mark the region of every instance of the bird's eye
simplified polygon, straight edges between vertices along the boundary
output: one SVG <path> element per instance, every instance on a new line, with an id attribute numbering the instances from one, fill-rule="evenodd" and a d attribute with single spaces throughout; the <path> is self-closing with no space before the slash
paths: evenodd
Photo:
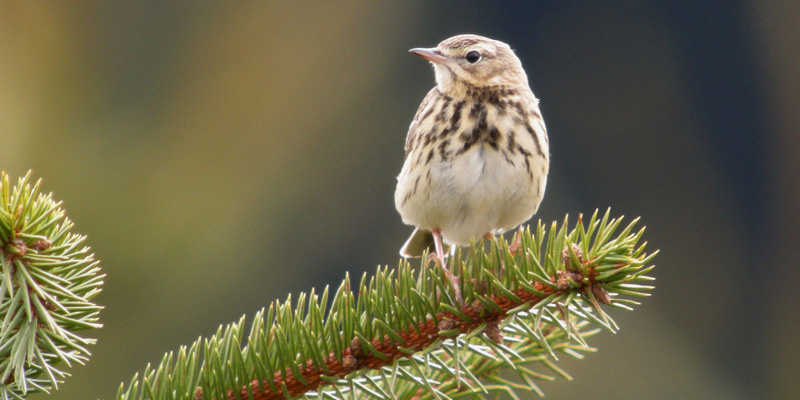
<path id="1" fill-rule="evenodd" d="M 465 57 L 466 61 L 470 63 L 470 64 L 474 64 L 481 60 L 481 54 L 477 51 L 471 51 L 467 53 Z"/>

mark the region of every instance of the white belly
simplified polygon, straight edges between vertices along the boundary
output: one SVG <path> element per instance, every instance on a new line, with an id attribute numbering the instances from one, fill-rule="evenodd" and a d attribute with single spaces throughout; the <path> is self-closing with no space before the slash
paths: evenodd
<path id="1" fill-rule="evenodd" d="M 404 222 L 427 230 L 440 229 L 446 242 L 464 245 L 489 233 L 499 233 L 513 228 L 529 219 L 536 211 L 545 189 L 547 168 L 545 160 L 537 165 L 532 157 L 533 180 L 527 171 L 523 158 L 513 157 L 514 165 L 510 164 L 502 154 L 485 144 L 479 144 L 448 162 L 434 162 L 430 164 L 430 184 L 426 178 L 426 171 L 410 171 L 409 165 L 404 166 L 399 179 L 396 195 L 396 204 Z M 418 178 L 416 194 L 403 201 L 402 194 L 407 193 Z"/>

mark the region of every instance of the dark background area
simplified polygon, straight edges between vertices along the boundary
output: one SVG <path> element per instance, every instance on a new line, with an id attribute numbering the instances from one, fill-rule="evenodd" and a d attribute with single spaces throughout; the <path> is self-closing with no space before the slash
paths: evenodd
<path id="1" fill-rule="evenodd" d="M 588 341 L 600 350 L 583 360 L 562 360 L 575 381 L 540 384 L 549 398 L 638 399 L 790 399 L 798 393 L 797 362 L 800 357 L 800 273 L 798 268 L 800 117 L 800 2 L 622 2 L 588 6 L 583 2 L 400 2 L 217 3 L 117 2 L 0 4 L 0 167 L 15 179 L 30 169 L 63 204 L 108 274 L 100 303 L 106 306 L 90 363 L 76 368 L 52 399 L 112 398 L 119 384 L 172 350 L 288 295 L 339 283 L 347 271 L 356 278 L 382 264 L 397 265 L 397 250 L 413 228 L 403 225 L 393 206 L 395 178 L 401 168 L 406 129 L 419 103 L 434 81 L 430 66 L 407 53 L 409 47 L 428 47 L 458 33 L 478 33 L 510 43 L 522 60 L 548 126 L 552 157 L 549 187 L 537 217 L 547 222 L 611 207 L 612 215 L 641 216 L 650 250 L 658 249 L 655 292 L 635 312 L 613 312 L 622 329 L 618 334 L 601 333 Z"/>

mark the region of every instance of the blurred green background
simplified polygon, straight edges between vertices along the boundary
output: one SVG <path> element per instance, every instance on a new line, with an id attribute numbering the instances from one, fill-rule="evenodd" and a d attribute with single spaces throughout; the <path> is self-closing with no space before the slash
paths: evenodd
<path id="1" fill-rule="evenodd" d="M 412 229 L 403 225 L 393 206 L 394 179 L 401 167 L 406 129 L 421 99 L 434 82 L 430 66 L 406 52 L 411 47 L 431 46 L 457 33 L 478 33 L 511 43 L 524 64 L 548 125 L 553 159 L 547 193 L 538 216 L 547 222 L 611 207 L 613 215 L 642 216 L 650 249 L 658 249 L 655 294 L 633 313 L 614 312 L 622 329 L 617 335 L 604 333 L 589 340 L 600 349 L 583 361 L 564 360 L 575 381 L 541 384 L 549 398 L 636 399 L 791 399 L 800 391 L 796 362 L 800 357 L 800 275 L 798 271 L 800 116 L 800 1 L 762 2 L 625 2 L 588 6 L 582 2 L 235 2 L 33 2 L 0 4 L 0 168 L 16 178 L 30 169 L 64 205 L 78 232 L 86 234 L 108 277 L 99 302 L 106 306 L 90 363 L 69 370 L 73 375 L 51 399 L 110 399 L 118 386 L 164 354 L 289 294 L 339 283 L 347 271 L 355 278 L 381 264 L 397 265 L 398 249 Z"/>

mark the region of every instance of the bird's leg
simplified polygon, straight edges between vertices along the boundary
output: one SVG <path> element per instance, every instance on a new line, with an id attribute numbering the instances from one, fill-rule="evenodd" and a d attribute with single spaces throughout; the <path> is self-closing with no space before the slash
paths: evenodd
<path id="1" fill-rule="evenodd" d="M 516 256 L 522 253 L 520 250 L 521 244 L 521 238 L 524 231 L 522 225 L 520 225 L 512 243 L 509 246 L 509 250 L 512 255 Z"/>
<path id="2" fill-rule="evenodd" d="M 496 236 L 491 233 L 487 233 L 483 236 L 488 240 L 492 240 L 499 251 L 500 247 Z M 501 279 L 504 275 L 505 269 L 505 264 L 504 257 L 500 256 L 500 271 L 499 276 Z"/>
<path id="3" fill-rule="evenodd" d="M 454 289 L 456 300 L 459 304 L 459 305 L 463 305 L 463 299 L 461 293 L 459 284 L 457 278 L 447 267 L 443 250 L 443 246 L 442 241 L 441 232 L 438 228 L 431 231 L 434 238 L 434 242 L 438 261 L 442 267 L 448 279 L 451 283 Z"/>
<path id="4" fill-rule="evenodd" d="M 512 256 L 517 256 L 523 253 L 520 251 L 521 243 L 521 237 L 524 231 L 520 224 L 518 231 L 515 235 L 513 240 L 508 247 L 509 251 Z M 500 277 L 503 277 L 505 270 L 505 263 L 503 258 L 501 258 L 501 262 Z M 488 239 L 491 238 L 500 249 L 497 242 L 497 238 L 489 233 L 484 236 Z"/>

